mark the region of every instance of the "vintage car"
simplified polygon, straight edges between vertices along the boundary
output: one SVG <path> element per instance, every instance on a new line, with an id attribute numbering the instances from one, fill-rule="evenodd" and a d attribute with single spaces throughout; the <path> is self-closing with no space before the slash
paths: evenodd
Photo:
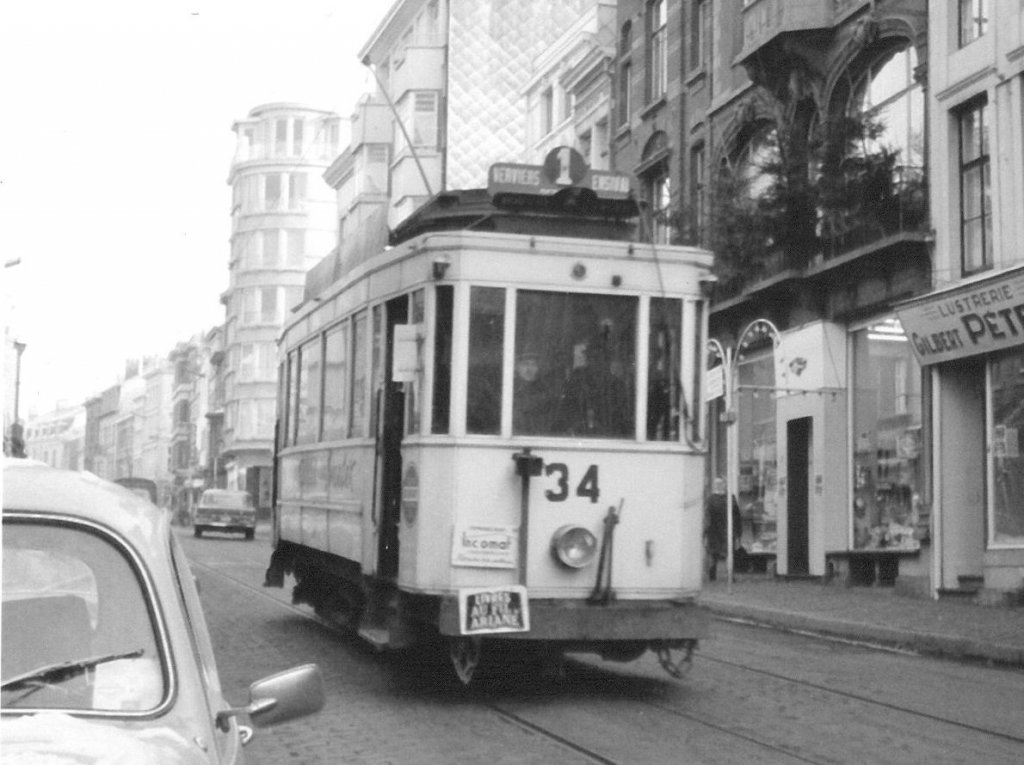
<path id="1" fill-rule="evenodd" d="M 256 508 L 249 493 L 245 491 L 237 491 L 221 489 L 209 489 L 204 491 L 195 510 L 193 521 L 194 536 L 201 537 L 204 531 L 242 532 L 249 541 L 254 538 L 256 526 Z"/>
<path id="2" fill-rule="evenodd" d="M 28 460 L 5 460 L 3 469 L 2 558 L 2 635 L 0 641 L 0 733 L 4 761 L 60 763 L 167 763 L 183 765 L 244 762 L 243 745 L 252 737 L 254 729 L 313 713 L 323 706 L 324 692 L 320 669 L 313 663 L 277 673 L 250 685 L 248 705 L 234 708 L 222 695 L 212 646 L 193 575 L 167 515 L 129 490 L 88 473 L 59 470 Z"/>

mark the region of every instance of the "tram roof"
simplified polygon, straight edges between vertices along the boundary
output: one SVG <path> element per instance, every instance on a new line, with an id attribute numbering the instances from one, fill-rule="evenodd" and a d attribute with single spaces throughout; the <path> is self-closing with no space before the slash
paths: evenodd
<path id="1" fill-rule="evenodd" d="M 392 231 L 389 238 L 390 245 L 399 244 L 421 234 L 441 231 L 464 230 L 536 235 L 588 238 L 616 241 L 634 241 L 636 233 L 636 222 L 639 212 L 634 198 L 618 199 L 599 198 L 591 189 L 571 187 L 550 195 L 503 193 L 491 195 L 487 189 L 455 190 L 440 193 L 432 197 Z"/>

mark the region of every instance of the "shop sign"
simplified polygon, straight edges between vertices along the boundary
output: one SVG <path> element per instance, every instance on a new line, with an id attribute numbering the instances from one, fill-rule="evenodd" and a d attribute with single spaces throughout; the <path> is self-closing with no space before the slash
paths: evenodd
<path id="1" fill-rule="evenodd" d="M 845 336 L 840 328 L 832 324 L 817 322 L 800 328 L 782 333 L 774 351 L 775 374 L 775 386 L 779 396 L 796 393 L 839 389 L 842 384 L 835 361 L 842 358 Z"/>
<path id="2" fill-rule="evenodd" d="M 1024 269 L 1018 268 L 1001 276 L 914 300 L 895 309 L 920 365 L 928 365 L 1011 348 L 1024 344 Z"/>

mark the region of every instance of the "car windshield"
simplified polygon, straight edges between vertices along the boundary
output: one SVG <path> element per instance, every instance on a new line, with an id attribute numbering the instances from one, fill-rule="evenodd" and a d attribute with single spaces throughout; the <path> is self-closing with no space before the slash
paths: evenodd
<path id="1" fill-rule="evenodd" d="M 132 561 L 114 541 L 82 527 L 16 520 L 3 523 L 2 635 L 0 639 L 0 705 L 5 709 L 50 709 L 128 712 L 144 712 L 158 707 L 166 693 L 165 671 L 152 618 L 154 611 Z"/>
<path id="2" fill-rule="evenodd" d="M 201 499 L 200 504 L 204 506 L 211 507 L 234 509 L 247 509 L 253 507 L 251 498 L 247 493 L 241 492 L 236 493 L 216 492 L 206 492 Z"/>

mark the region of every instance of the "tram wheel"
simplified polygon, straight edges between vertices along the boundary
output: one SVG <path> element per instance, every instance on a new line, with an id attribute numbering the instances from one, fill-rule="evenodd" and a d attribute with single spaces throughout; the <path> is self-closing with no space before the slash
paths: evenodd
<path id="1" fill-rule="evenodd" d="M 482 648 L 482 640 L 478 637 L 452 637 L 449 642 L 449 653 L 452 665 L 456 675 L 463 685 L 468 686 L 472 680 L 481 660 Z"/>

